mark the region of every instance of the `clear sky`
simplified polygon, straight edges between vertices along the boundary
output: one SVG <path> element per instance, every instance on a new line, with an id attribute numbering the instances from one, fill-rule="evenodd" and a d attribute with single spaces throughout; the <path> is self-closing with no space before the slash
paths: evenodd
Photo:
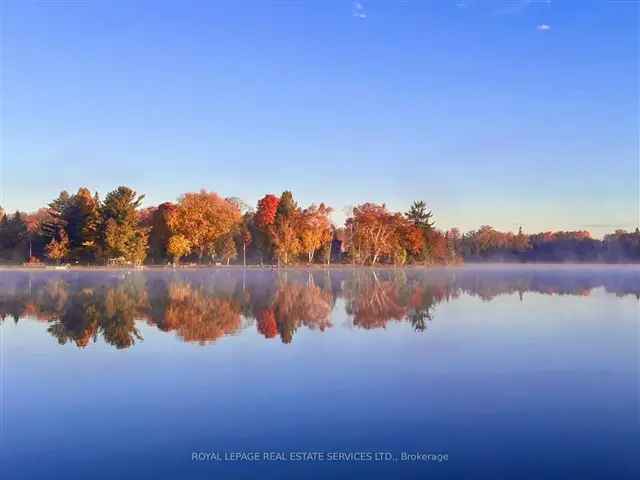
<path id="1" fill-rule="evenodd" d="M 183 192 L 204 188 L 254 204 L 261 195 L 291 189 L 301 205 L 323 201 L 336 208 L 338 222 L 346 205 L 368 201 L 385 203 L 392 209 L 405 210 L 413 199 L 424 199 L 433 210 L 439 228 L 474 229 L 485 223 L 506 230 L 590 229 L 597 236 L 617 228 L 636 228 L 639 213 L 638 116 L 638 1 L 336 1 L 157 1 L 44 0 L 2 2 L 2 176 L 0 204 L 8 210 L 33 210 L 48 203 L 61 190 L 86 186 L 103 194 L 123 183 L 146 195 L 146 206 L 177 198 Z"/>

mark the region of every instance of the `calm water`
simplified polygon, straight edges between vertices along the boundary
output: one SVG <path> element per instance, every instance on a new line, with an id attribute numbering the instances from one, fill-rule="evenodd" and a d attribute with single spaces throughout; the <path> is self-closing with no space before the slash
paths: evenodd
<path id="1" fill-rule="evenodd" d="M 633 267 L 469 267 L 448 270 L 268 272 L 229 270 L 114 272 L 0 271 L 2 426 L 2 478 L 201 478 L 611 478 L 639 478 L 639 411 L 638 344 L 640 269 Z M 234 452 L 260 452 L 260 460 L 230 459 Z M 402 460 L 403 452 L 431 454 L 430 460 Z M 221 460 L 192 460 L 197 453 L 219 455 Z M 307 461 L 295 452 L 322 452 Z"/>

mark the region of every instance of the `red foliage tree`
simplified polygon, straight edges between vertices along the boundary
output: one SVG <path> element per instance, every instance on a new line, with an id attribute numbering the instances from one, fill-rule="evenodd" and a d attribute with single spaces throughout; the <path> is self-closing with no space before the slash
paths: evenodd
<path id="1" fill-rule="evenodd" d="M 272 194 L 266 194 L 258 203 L 255 218 L 256 225 L 263 230 L 274 223 L 280 198 Z"/>

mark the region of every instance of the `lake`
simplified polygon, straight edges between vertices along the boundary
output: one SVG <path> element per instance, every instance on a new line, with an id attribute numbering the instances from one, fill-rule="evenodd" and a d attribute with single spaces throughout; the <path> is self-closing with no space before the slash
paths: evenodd
<path id="1" fill-rule="evenodd" d="M 640 277 L 639 267 L 585 266 L 471 266 L 447 269 L 265 271 L 240 269 L 0 271 L 2 430 L 2 478 L 234 478 L 580 478 L 638 478 L 639 404 L 638 361 Z"/>

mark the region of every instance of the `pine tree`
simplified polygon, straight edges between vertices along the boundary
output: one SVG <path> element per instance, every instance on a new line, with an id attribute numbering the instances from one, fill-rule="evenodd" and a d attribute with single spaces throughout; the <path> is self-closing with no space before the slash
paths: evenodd
<path id="1" fill-rule="evenodd" d="M 12 216 L 4 215 L 0 223 L 0 255 L 5 258 L 14 261 L 24 261 L 27 255 L 26 250 L 27 226 L 24 220 L 24 215 L 20 212 L 16 211 Z"/>
<path id="2" fill-rule="evenodd" d="M 100 217 L 99 212 L 99 199 L 97 195 L 93 196 L 87 188 L 82 187 L 70 199 L 63 215 L 69 240 L 71 252 L 71 257 L 77 260 L 91 261 L 95 259 L 98 243 L 98 230 Z"/>
<path id="3" fill-rule="evenodd" d="M 115 258 L 122 257 L 126 260 L 135 264 L 141 264 L 146 256 L 148 233 L 145 229 L 139 226 L 137 211 L 145 195 L 138 196 L 136 192 L 127 187 L 122 186 L 107 194 L 100 208 L 101 218 L 101 232 L 100 239 L 107 258 Z"/>
<path id="4" fill-rule="evenodd" d="M 276 223 L 278 219 L 287 218 L 291 217 L 297 210 L 297 203 L 294 201 L 293 196 L 291 191 L 284 191 L 281 196 L 278 205 L 276 212 Z"/>
<path id="5" fill-rule="evenodd" d="M 428 210 L 424 201 L 414 201 L 411 206 L 409 211 L 405 213 L 405 216 L 416 225 L 416 226 L 425 230 L 430 230 L 434 228 L 434 223 L 432 220 L 432 212 Z"/>
<path id="6" fill-rule="evenodd" d="M 436 238 L 434 228 L 435 223 L 432 219 L 432 212 L 428 210 L 425 201 L 414 201 L 408 212 L 405 213 L 405 216 L 413 225 L 421 230 L 424 239 L 422 252 L 416 256 L 416 260 L 423 260 L 425 263 L 432 260 L 434 247 L 434 239 Z"/>
<path id="7" fill-rule="evenodd" d="M 60 234 L 60 230 L 66 228 L 66 223 L 65 216 L 70 206 L 71 198 L 67 191 L 62 191 L 56 199 L 49 203 L 48 208 L 49 217 L 42 225 L 42 234 L 48 244 L 52 240 L 59 238 Z"/>
<path id="8" fill-rule="evenodd" d="M 299 237 L 299 218 L 301 213 L 296 204 L 290 191 L 284 191 L 281 196 L 276 213 L 274 224 L 270 230 L 270 236 L 279 260 L 283 262 L 286 266 L 294 256 L 300 252 L 301 245 Z"/>

